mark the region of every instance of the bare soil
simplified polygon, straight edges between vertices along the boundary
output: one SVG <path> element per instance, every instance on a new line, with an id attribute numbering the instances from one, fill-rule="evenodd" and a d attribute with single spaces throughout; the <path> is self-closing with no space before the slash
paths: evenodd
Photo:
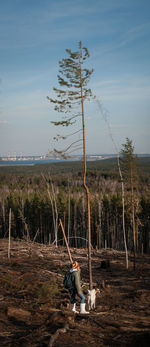
<path id="1" fill-rule="evenodd" d="M 68 292 L 63 288 L 63 279 L 64 275 L 69 268 L 69 261 L 67 251 L 65 247 L 56 247 L 52 245 L 42 245 L 34 243 L 28 243 L 24 241 L 11 241 L 11 256 L 8 260 L 8 240 L 0 240 L 0 346 L 15 347 L 20 346 L 25 347 L 35 346 L 46 347 L 110 346 L 114 347 L 121 346 L 143 347 L 150 346 L 150 255 L 136 255 L 136 270 L 133 269 L 133 256 L 129 254 L 129 269 L 126 270 L 125 253 L 109 249 L 96 251 L 92 249 L 92 259 L 93 281 L 94 287 L 101 289 L 96 298 L 96 308 L 88 315 L 74 314 L 70 311 L 69 296 Z M 71 249 L 72 257 L 80 263 L 83 288 L 87 303 L 88 276 L 87 255 L 87 249 Z"/>

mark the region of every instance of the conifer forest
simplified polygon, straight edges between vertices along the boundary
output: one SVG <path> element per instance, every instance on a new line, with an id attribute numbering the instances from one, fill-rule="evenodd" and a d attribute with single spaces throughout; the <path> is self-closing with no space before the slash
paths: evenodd
<path id="1" fill-rule="evenodd" d="M 64 245 L 64 241 L 59 222 L 60 218 L 63 223 L 68 242 L 70 247 L 81 248 L 86 248 L 88 243 L 87 224 L 87 209 L 86 198 L 83 186 L 82 162 L 63 162 L 30 166 L 10 166 L 0 167 L 0 238 L 8 238 L 10 218 L 10 210 L 11 212 L 11 236 L 14 240 L 19 239 L 29 240 L 44 244 Z M 87 182 L 90 189 L 91 219 L 91 246 L 93 249 L 112 248 L 118 250 L 124 250 L 124 246 L 122 216 L 123 212 L 122 207 L 121 181 L 119 176 L 116 157 L 104 160 L 88 162 Z M 150 157 L 141 157 L 137 159 L 138 165 L 138 176 L 134 183 L 134 205 L 135 227 L 135 245 L 137 253 L 150 253 L 150 174 Z M 133 252 L 133 240 L 130 190 L 128 181 L 125 181 L 125 227 L 127 247 L 129 251 Z"/>

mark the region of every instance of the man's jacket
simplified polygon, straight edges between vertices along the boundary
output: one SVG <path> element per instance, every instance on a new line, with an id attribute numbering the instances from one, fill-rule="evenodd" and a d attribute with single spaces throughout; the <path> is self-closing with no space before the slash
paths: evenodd
<path id="1" fill-rule="evenodd" d="M 78 293 L 82 291 L 81 289 L 80 276 L 80 269 L 78 272 L 77 269 L 71 269 L 70 271 L 72 275 L 72 282 L 74 287 L 77 291 Z"/>

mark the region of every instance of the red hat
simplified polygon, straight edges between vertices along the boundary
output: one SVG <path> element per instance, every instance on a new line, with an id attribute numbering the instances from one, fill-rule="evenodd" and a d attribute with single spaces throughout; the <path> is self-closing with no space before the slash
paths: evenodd
<path id="1" fill-rule="evenodd" d="M 72 265 L 72 268 L 75 269 L 79 268 L 79 264 L 76 260 Z"/>

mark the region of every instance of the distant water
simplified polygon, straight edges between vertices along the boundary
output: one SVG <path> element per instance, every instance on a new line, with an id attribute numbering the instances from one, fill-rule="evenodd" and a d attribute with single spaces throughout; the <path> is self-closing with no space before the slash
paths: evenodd
<path id="1" fill-rule="evenodd" d="M 33 166 L 37 164 L 43 164 L 54 163 L 61 162 L 64 160 L 58 160 L 60 161 L 56 160 L 18 160 L 14 161 L 14 160 L 7 161 L 3 160 L 4 161 L 0 161 L 0 166 Z"/>
<path id="2" fill-rule="evenodd" d="M 65 159 L 60 160 L 48 159 L 38 160 L 40 159 L 28 160 L 0 160 L 0 166 L 33 166 L 39 164 L 48 164 L 62 162 L 70 161 L 68 162 L 75 161 L 80 161 L 83 159 L 80 157 L 73 157 L 66 160 Z M 95 154 L 94 157 L 89 155 L 89 157 L 87 154 L 87 161 L 91 161 L 108 159 L 111 158 L 116 157 L 116 154 L 101 154 L 101 158 L 95 158 Z M 141 157 L 150 157 L 150 154 L 139 154 L 136 156 Z"/>

